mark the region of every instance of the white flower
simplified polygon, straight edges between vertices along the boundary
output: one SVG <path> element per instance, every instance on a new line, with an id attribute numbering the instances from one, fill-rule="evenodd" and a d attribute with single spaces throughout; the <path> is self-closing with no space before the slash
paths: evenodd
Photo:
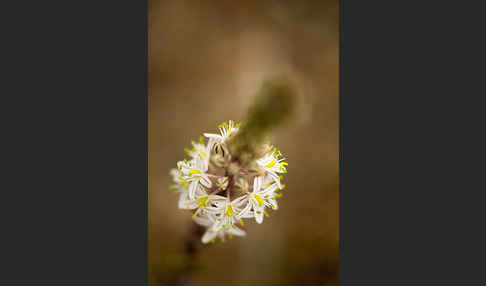
<path id="1" fill-rule="evenodd" d="M 224 143 L 229 136 L 234 133 L 238 131 L 239 129 L 240 124 L 236 124 L 231 120 L 229 120 L 229 125 L 228 123 L 224 122 L 218 126 L 220 132 L 220 136 L 219 134 L 204 133 L 204 136 L 215 140 L 215 142 L 220 143 Z"/>
<path id="2" fill-rule="evenodd" d="M 267 153 L 264 157 L 261 158 L 256 161 L 258 165 L 266 171 L 268 175 L 270 175 L 277 184 L 279 189 L 282 188 L 279 175 L 276 173 L 288 173 L 285 166 L 289 164 L 282 161 L 286 158 L 280 158 L 282 155 L 278 149 L 274 148 L 271 152 Z"/>
<path id="3" fill-rule="evenodd" d="M 227 199 L 224 197 L 219 195 L 209 194 L 206 191 L 202 186 L 198 186 L 195 194 L 195 198 L 191 199 L 188 192 L 184 192 L 180 195 L 178 208 L 183 209 L 188 209 L 192 210 L 196 209 L 194 216 L 202 214 L 217 213 L 221 210 L 215 205 L 219 202 L 223 202 Z"/>
<path id="4" fill-rule="evenodd" d="M 173 189 L 178 192 L 187 191 L 188 183 L 188 181 L 184 179 L 184 174 L 178 169 L 171 169 L 170 174 L 171 175 L 173 180 L 176 184 L 171 184 L 169 187 L 169 189 Z"/>
<path id="5" fill-rule="evenodd" d="M 184 180 L 189 181 L 189 195 L 190 199 L 195 199 L 195 193 L 199 184 L 199 183 L 205 187 L 210 188 L 212 187 L 212 183 L 209 177 L 206 173 L 208 169 L 208 165 L 204 163 L 203 159 L 197 157 L 189 161 L 186 160 L 177 162 L 178 168 L 183 175 Z"/>
<path id="6" fill-rule="evenodd" d="M 187 155 L 194 159 L 199 158 L 201 161 L 203 165 L 203 169 L 207 170 L 209 162 L 210 154 L 212 145 L 214 144 L 214 139 L 210 138 L 210 139 L 207 145 L 204 145 L 204 137 L 201 136 L 199 142 L 197 142 L 191 141 L 193 148 L 191 149 L 186 148 L 185 151 Z"/>
<path id="7" fill-rule="evenodd" d="M 206 231 L 201 239 L 202 243 L 207 243 L 214 240 L 217 236 L 223 241 L 225 241 L 225 236 L 228 235 L 231 239 L 233 235 L 240 236 L 245 236 L 246 232 L 234 225 L 230 228 L 220 229 L 219 231 L 215 231 L 212 226 L 213 226 L 216 220 L 214 216 L 209 214 L 203 217 L 193 217 L 193 219 L 197 224 L 207 227 Z"/>
<path id="8" fill-rule="evenodd" d="M 234 228 L 234 225 L 238 219 L 240 219 L 239 213 L 241 212 L 241 206 L 245 198 L 246 197 L 242 196 L 232 201 L 228 199 L 220 202 L 216 202 L 216 206 L 219 208 L 220 212 L 216 214 L 216 221 L 212 227 L 213 231 L 218 231 L 224 229 Z"/>
<path id="9" fill-rule="evenodd" d="M 248 203 L 245 208 L 241 212 L 239 216 L 240 217 L 246 216 L 247 217 L 252 214 L 257 222 L 257 223 L 261 224 L 263 221 L 263 214 L 268 215 L 265 210 L 265 207 L 269 207 L 275 210 L 279 208 L 276 199 L 277 195 L 275 192 L 278 188 L 277 184 L 275 183 L 268 184 L 267 187 L 262 188 L 263 180 L 265 179 L 261 176 L 254 178 L 253 188 L 253 192 L 249 194 L 243 201 Z M 253 210 L 251 213 L 251 208 Z"/>

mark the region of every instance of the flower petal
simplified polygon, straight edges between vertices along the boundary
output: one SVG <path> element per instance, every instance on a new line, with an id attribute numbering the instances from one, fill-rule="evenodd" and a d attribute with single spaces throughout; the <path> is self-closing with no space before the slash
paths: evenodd
<path id="1" fill-rule="evenodd" d="M 253 188 L 253 192 L 256 192 L 260 190 L 262 185 L 263 177 L 261 176 L 259 176 L 254 178 Z"/>
<path id="2" fill-rule="evenodd" d="M 206 217 L 193 217 L 193 219 L 197 224 L 208 227 L 212 225 L 212 221 Z"/>
<path id="3" fill-rule="evenodd" d="M 250 211 L 252 210 L 249 211 L 239 217 L 242 219 L 243 218 L 254 218 L 254 211 Z"/>
<path id="4" fill-rule="evenodd" d="M 222 136 L 218 134 L 204 133 L 203 134 L 204 136 L 208 138 L 212 138 L 218 141 L 224 140 L 223 139 L 223 137 Z"/>
<path id="5" fill-rule="evenodd" d="M 274 207 L 274 210 L 278 210 L 278 205 L 277 200 L 276 200 L 272 198 L 271 197 L 270 202 Z"/>
<path id="6" fill-rule="evenodd" d="M 187 208 L 187 204 L 188 200 L 187 199 L 188 193 L 186 192 L 182 193 L 181 192 L 178 203 L 178 208 L 181 209 L 185 209 Z"/>
<path id="7" fill-rule="evenodd" d="M 281 186 L 280 179 L 279 174 L 278 176 L 275 172 L 269 171 L 268 170 L 268 174 L 273 178 L 277 185 L 279 189 L 283 188 Z"/>
<path id="8" fill-rule="evenodd" d="M 208 174 L 202 174 L 200 180 L 199 180 L 202 185 L 207 188 L 211 188 L 212 187 L 212 183 L 208 176 L 206 175 Z"/>
<path id="9" fill-rule="evenodd" d="M 224 224 L 224 223 L 223 219 L 219 218 L 218 218 L 211 228 L 211 230 L 216 232 L 220 230 Z"/>
<path id="10" fill-rule="evenodd" d="M 240 211 L 236 217 L 236 219 L 239 219 L 245 216 L 246 214 L 247 216 L 249 211 L 250 213 L 251 207 L 252 206 L 250 202 L 248 202 L 244 209 Z"/>
<path id="11" fill-rule="evenodd" d="M 263 222 L 264 208 L 264 206 L 261 207 L 257 207 L 256 210 L 254 205 L 254 214 L 256 222 L 260 224 Z"/>
<path id="12" fill-rule="evenodd" d="M 224 202 L 228 199 L 226 197 L 219 195 L 209 195 L 210 200 L 214 202 Z"/>
<path id="13" fill-rule="evenodd" d="M 233 227 L 228 230 L 228 233 L 231 234 L 239 236 L 245 236 L 246 234 L 246 232 L 239 228 L 235 226 L 233 229 Z"/>
<path id="14" fill-rule="evenodd" d="M 275 190 L 277 190 L 278 186 L 277 183 L 272 183 L 270 186 L 263 190 L 262 194 L 263 196 L 268 195 L 272 195 Z"/>
<path id="15" fill-rule="evenodd" d="M 244 196 L 241 196 L 231 202 L 234 206 L 238 207 L 243 204 L 248 197 L 247 195 L 242 195 Z"/>
<path id="16" fill-rule="evenodd" d="M 204 234 L 201 239 L 202 243 L 206 244 L 207 243 L 211 241 L 211 240 L 215 238 L 218 233 L 218 232 L 210 230 L 212 229 L 207 229 L 207 230 Z"/>
<path id="17" fill-rule="evenodd" d="M 198 180 L 195 180 L 191 182 L 189 186 L 189 192 L 188 190 L 189 198 L 193 200 L 195 199 L 195 197 L 196 192 L 198 185 Z"/>

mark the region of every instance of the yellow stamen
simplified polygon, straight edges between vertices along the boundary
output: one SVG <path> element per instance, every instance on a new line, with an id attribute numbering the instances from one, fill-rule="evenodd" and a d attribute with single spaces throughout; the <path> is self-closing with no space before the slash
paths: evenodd
<path id="1" fill-rule="evenodd" d="M 206 205 L 208 199 L 207 195 L 206 197 L 203 197 L 199 199 L 197 204 L 199 205 L 197 206 L 202 206 Z"/>
<path id="2" fill-rule="evenodd" d="M 261 206 L 264 200 L 262 198 L 255 194 L 254 197 L 257 201 L 260 206 Z"/>
<path id="3" fill-rule="evenodd" d="M 198 174 L 202 173 L 199 171 L 201 170 L 190 170 L 189 173 L 189 175 Z"/>
<path id="4" fill-rule="evenodd" d="M 226 215 L 229 217 L 231 217 L 233 213 L 233 211 L 231 205 L 228 205 L 227 208 Z"/>
<path id="5" fill-rule="evenodd" d="M 270 168 L 274 166 L 276 163 L 275 159 L 274 161 L 273 159 L 270 163 L 265 166 L 266 168 Z"/>

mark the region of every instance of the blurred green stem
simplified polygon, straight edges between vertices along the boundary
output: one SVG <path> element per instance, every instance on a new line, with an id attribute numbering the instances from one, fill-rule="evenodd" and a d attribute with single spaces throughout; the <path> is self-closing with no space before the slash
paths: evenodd
<path id="1" fill-rule="evenodd" d="M 246 118 L 238 133 L 228 142 L 228 146 L 233 157 L 243 164 L 259 155 L 259 149 L 265 138 L 271 130 L 280 125 L 293 114 L 295 108 L 296 94 L 295 87 L 289 79 L 284 77 L 279 77 L 265 81 L 256 96 L 254 103 L 249 107 Z"/>

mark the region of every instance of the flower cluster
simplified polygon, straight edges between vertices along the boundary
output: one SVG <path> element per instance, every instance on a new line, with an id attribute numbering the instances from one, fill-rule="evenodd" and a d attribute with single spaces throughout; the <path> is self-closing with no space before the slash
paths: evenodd
<path id="1" fill-rule="evenodd" d="M 184 149 L 191 160 L 185 159 L 177 163 L 177 169 L 172 169 L 170 173 L 174 183 L 169 187 L 179 193 L 179 208 L 194 211 L 193 220 L 198 224 L 207 228 L 202 238 L 203 243 L 213 242 L 217 237 L 224 241 L 226 237 L 241 236 L 245 235 L 243 219 L 255 219 L 257 223 L 262 223 L 264 216 L 268 216 L 267 208 L 278 209 L 277 199 L 282 196 L 280 192 L 285 186 L 281 181 L 283 173 L 287 173 L 285 161 L 280 151 L 267 144 L 263 145 L 265 155 L 243 166 L 239 162 L 238 158 L 232 155 L 227 145 L 227 141 L 238 132 L 240 125 L 230 120 L 219 125 L 220 134 L 212 134 L 204 133 L 200 138 L 199 142 L 192 142 L 192 149 Z M 204 137 L 208 138 L 206 143 Z"/>

